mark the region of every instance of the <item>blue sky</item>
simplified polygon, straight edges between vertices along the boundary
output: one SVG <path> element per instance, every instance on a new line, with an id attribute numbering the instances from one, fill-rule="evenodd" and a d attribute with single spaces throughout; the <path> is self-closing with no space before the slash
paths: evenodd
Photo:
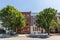
<path id="1" fill-rule="evenodd" d="M 20 11 L 24 11 L 25 13 L 25 11 L 38 12 L 46 8 L 51 7 L 57 9 L 59 12 L 60 10 L 60 0 L 0 0 L 0 10 L 4 7 L 8 5 L 11 5 L 18 9 Z"/>

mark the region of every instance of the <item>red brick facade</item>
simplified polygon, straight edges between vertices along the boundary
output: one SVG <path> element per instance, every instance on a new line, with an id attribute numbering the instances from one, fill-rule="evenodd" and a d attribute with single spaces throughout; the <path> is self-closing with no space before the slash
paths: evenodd
<path id="1" fill-rule="evenodd" d="M 26 20 L 26 26 L 23 27 L 19 29 L 17 29 L 18 33 L 27 34 L 31 33 L 30 32 L 30 28 L 31 22 L 31 12 L 21 12 L 24 16 Z"/>
<path id="2" fill-rule="evenodd" d="M 31 23 L 31 12 L 21 12 L 24 16 L 26 20 L 26 25 L 29 25 L 30 27 Z"/>

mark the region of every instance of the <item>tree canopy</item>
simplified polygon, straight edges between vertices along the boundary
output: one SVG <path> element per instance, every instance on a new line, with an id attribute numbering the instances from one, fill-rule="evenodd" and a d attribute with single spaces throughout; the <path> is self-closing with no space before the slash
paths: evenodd
<path id="1" fill-rule="evenodd" d="M 38 26 L 43 28 L 47 30 L 46 31 L 50 32 L 49 31 L 49 29 L 51 21 L 54 19 L 57 12 L 58 11 L 53 8 L 47 8 L 42 11 L 40 12 L 39 13 L 36 17 L 38 19 L 36 21 Z M 49 34 L 49 33 L 48 32 L 48 34 Z"/>
<path id="2" fill-rule="evenodd" d="M 2 22 L 3 27 L 8 27 L 9 29 L 13 29 L 17 27 L 18 28 L 20 28 L 25 25 L 25 19 L 21 12 L 17 10 L 17 9 L 12 6 L 8 5 L 8 6 L 3 8 L 0 12 L 0 16 L 3 23 Z"/>

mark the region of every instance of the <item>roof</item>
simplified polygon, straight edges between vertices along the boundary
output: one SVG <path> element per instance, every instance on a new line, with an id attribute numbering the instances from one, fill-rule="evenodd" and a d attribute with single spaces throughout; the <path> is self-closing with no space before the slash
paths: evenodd
<path id="1" fill-rule="evenodd" d="M 20 12 L 23 14 L 31 14 L 31 12 Z"/>

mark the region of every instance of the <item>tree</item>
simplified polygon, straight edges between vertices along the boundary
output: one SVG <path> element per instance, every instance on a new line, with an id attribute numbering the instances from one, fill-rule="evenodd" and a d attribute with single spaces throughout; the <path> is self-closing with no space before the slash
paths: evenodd
<path id="1" fill-rule="evenodd" d="M 21 12 L 20 12 L 12 6 L 8 5 L 7 7 L 3 8 L 0 12 L 0 16 L 3 23 L 2 22 L 3 27 L 6 27 L 13 30 L 16 30 L 16 28 L 22 28 L 20 27 L 25 26 L 25 19 Z"/>
<path id="2" fill-rule="evenodd" d="M 48 33 L 49 36 L 49 29 L 51 21 L 54 19 L 56 14 L 57 10 L 56 10 L 53 8 L 47 8 L 45 9 L 39 13 L 36 17 L 37 18 L 36 23 L 37 21 L 38 26 L 44 28 Z"/>
<path id="3" fill-rule="evenodd" d="M 50 26 L 50 31 L 52 31 L 53 33 L 53 29 L 55 33 L 56 32 L 58 32 L 59 28 L 60 28 L 58 22 L 57 22 L 54 20 L 52 20 Z"/>

